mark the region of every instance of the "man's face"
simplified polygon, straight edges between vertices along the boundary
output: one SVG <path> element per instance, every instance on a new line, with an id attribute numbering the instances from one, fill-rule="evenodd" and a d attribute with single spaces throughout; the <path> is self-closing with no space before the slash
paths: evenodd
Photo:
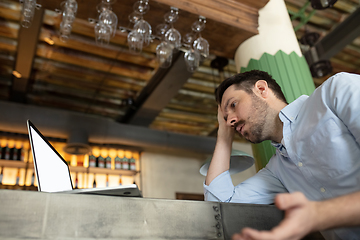
<path id="1" fill-rule="evenodd" d="M 237 90 L 233 84 L 225 91 L 222 98 L 222 102 L 220 107 L 223 114 L 224 118 L 228 125 L 234 128 L 235 130 L 249 141 L 253 143 L 259 143 L 263 141 L 268 139 L 264 130 L 266 127 L 266 122 L 268 114 L 268 105 L 265 101 L 255 94 L 249 94 L 243 90 Z"/>

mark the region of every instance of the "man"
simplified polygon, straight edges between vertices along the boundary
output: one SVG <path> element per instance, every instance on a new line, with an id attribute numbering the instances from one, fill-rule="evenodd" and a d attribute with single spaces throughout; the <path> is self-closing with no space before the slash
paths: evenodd
<path id="1" fill-rule="evenodd" d="M 265 72 L 254 70 L 249 72 L 238 74 L 223 81 L 216 90 L 216 97 L 218 104 L 218 116 L 219 126 L 216 146 L 204 185 L 205 199 L 211 201 L 268 204 L 275 203 L 278 208 L 285 211 L 285 218 L 279 225 L 270 231 L 259 231 L 247 228 L 234 235 L 232 239 L 299 239 L 313 231 L 320 231 L 326 239 L 360 239 L 360 228 L 355 226 L 360 226 L 360 76 L 341 72 L 326 81 L 309 97 L 303 95 L 288 105 L 279 86 L 271 76 Z M 265 167 L 254 176 L 234 187 L 229 174 L 229 161 L 234 132 L 241 134 L 252 143 L 259 143 L 265 140 L 271 140 L 276 149 L 276 153 Z"/>

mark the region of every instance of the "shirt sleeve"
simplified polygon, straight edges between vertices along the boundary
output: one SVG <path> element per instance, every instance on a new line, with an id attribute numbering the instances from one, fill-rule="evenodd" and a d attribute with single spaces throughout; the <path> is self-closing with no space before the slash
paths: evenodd
<path id="1" fill-rule="evenodd" d="M 218 176 L 211 182 L 208 187 L 204 182 L 204 191 L 205 201 L 212 201 L 229 202 L 242 203 L 265 204 L 270 204 L 274 202 L 275 195 L 279 193 L 283 193 L 287 191 L 283 185 L 270 170 L 266 167 L 258 172 L 257 174 L 234 187 L 228 170 Z"/>
<path id="2" fill-rule="evenodd" d="M 325 101 L 328 105 L 331 110 L 340 118 L 355 138 L 356 142 L 360 145 L 360 103 L 360 75 L 345 73 L 339 73 L 334 76 L 324 83 L 324 86 L 322 90 L 325 93 L 321 96 L 325 96 Z"/>

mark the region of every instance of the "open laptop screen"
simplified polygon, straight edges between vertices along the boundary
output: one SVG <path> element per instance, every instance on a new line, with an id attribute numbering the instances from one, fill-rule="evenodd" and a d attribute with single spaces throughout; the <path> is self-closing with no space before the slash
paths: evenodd
<path id="1" fill-rule="evenodd" d="M 55 192 L 73 190 L 69 168 L 66 162 L 61 156 L 53 147 L 44 137 L 34 125 L 28 120 L 27 122 L 28 126 L 29 135 L 34 162 L 34 166 L 38 182 L 38 190 L 44 192 Z"/>

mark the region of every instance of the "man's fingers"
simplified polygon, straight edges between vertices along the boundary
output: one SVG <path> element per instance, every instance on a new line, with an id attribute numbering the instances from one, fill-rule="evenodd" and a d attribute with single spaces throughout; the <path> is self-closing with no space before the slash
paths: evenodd
<path id="1" fill-rule="evenodd" d="M 233 240 L 286 240 L 299 239 L 295 236 L 297 236 L 291 228 L 287 226 L 289 224 L 286 223 L 282 224 L 270 231 L 260 231 L 253 229 L 249 228 L 245 228 L 243 229 L 239 238 L 233 238 Z"/>

